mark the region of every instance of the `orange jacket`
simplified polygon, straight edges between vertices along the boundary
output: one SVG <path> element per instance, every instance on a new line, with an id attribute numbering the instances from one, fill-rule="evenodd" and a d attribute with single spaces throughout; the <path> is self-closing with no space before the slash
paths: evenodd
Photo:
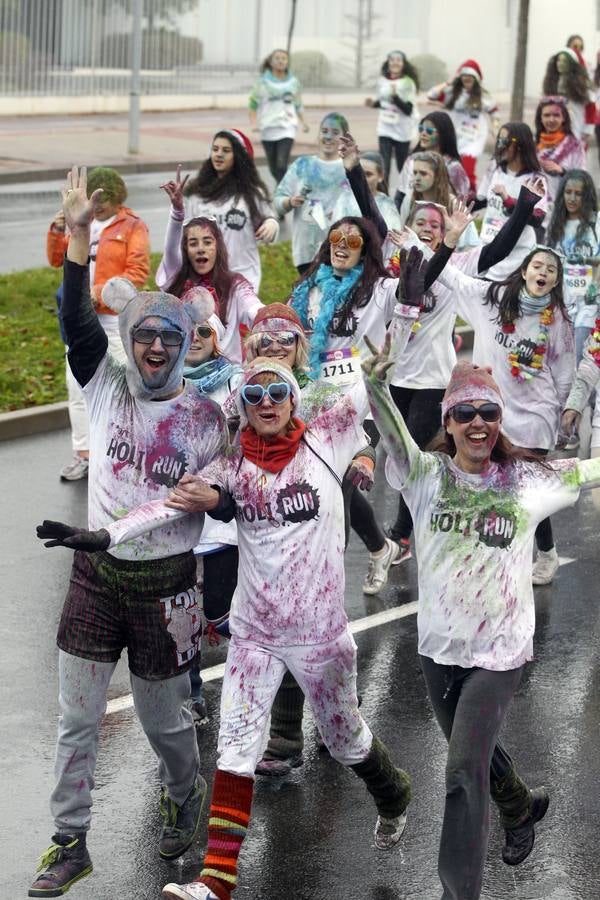
<path id="1" fill-rule="evenodd" d="M 123 276 L 132 281 L 138 288 L 142 288 L 150 274 L 150 246 L 148 230 L 144 222 L 130 209 L 123 206 L 118 209 L 115 220 L 102 231 L 97 250 L 94 283 L 90 291 L 98 313 L 115 314 L 101 302 L 101 291 L 107 280 L 114 276 Z M 47 235 L 47 257 L 50 265 L 58 268 L 62 266 L 69 239 L 67 234 L 54 230 L 51 225 Z"/>

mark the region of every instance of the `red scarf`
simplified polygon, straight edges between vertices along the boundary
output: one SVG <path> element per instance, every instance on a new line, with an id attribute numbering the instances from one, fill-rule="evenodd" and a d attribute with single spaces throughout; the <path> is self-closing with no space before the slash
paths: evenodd
<path id="1" fill-rule="evenodd" d="M 244 457 L 258 466 L 270 472 L 275 473 L 282 471 L 295 455 L 306 426 L 300 419 L 291 418 L 291 422 L 294 427 L 283 436 L 278 436 L 271 440 L 266 441 L 253 430 L 250 426 L 246 426 L 241 432 L 241 446 Z"/>
<path id="2" fill-rule="evenodd" d="M 565 138 L 565 132 L 558 130 L 558 131 L 549 133 L 545 132 L 540 132 L 540 139 L 537 147 L 538 151 L 544 151 L 542 150 L 553 148 L 559 145 Z"/>

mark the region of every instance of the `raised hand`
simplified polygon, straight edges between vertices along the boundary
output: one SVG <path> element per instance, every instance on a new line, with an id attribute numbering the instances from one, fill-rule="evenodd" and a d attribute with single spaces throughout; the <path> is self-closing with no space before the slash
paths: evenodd
<path id="1" fill-rule="evenodd" d="M 385 337 L 383 346 L 378 350 L 365 334 L 364 340 L 367 346 L 372 355 L 362 360 L 361 367 L 365 374 L 371 378 L 384 382 L 387 380 L 387 376 L 390 369 L 396 365 L 396 360 L 390 357 L 391 343 L 391 335 L 388 330 Z"/>
<path id="2" fill-rule="evenodd" d="M 360 159 L 360 152 L 354 139 L 350 133 L 346 132 L 339 140 L 339 154 L 346 170 L 350 170 L 359 165 Z"/>
<path id="3" fill-rule="evenodd" d="M 445 236 L 444 241 L 447 246 L 455 246 L 464 231 L 473 220 L 471 213 L 473 203 L 469 204 L 458 198 L 454 198 L 451 203 L 449 212 L 444 212 L 445 232 Z"/>
<path id="4" fill-rule="evenodd" d="M 67 226 L 72 231 L 78 228 L 87 228 L 95 216 L 95 212 L 100 202 L 103 191 L 99 187 L 88 200 L 87 193 L 87 170 L 85 166 L 79 168 L 74 165 L 67 175 L 67 184 L 62 190 L 63 210 Z"/>
<path id="5" fill-rule="evenodd" d="M 107 530 L 90 531 L 73 527 L 63 523 L 45 519 L 42 524 L 37 526 L 36 531 L 38 538 L 45 541 L 45 547 L 63 546 L 70 549 L 88 552 L 96 552 L 107 549 L 110 544 L 110 536 Z"/>
<path id="6" fill-rule="evenodd" d="M 539 176 L 532 175 L 524 182 L 524 186 L 532 193 L 538 195 L 541 200 L 546 194 L 546 183 L 544 179 Z"/>
<path id="7" fill-rule="evenodd" d="M 160 189 L 164 190 L 168 196 L 173 207 L 180 212 L 184 212 L 184 205 L 183 192 L 186 184 L 189 178 L 189 173 L 182 181 L 181 174 L 182 167 L 180 163 L 177 167 L 175 180 L 171 180 L 160 185 Z"/>
<path id="8" fill-rule="evenodd" d="M 400 252 L 400 288 L 399 297 L 405 304 L 420 307 L 423 299 L 425 273 L 428 263 L 424 258 L 423 253 L 414 245 L 408 251 L 403 248 Z"/>

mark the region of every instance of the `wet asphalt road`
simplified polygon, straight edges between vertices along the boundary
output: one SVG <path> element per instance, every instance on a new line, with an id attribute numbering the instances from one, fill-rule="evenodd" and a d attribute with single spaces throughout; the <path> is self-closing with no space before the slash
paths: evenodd
<path id="1" fill-rule="evenodd" d="M 235 897 L 250 900 L 440 900 L 436 861 L 444 794 L 445 744 L 430 711 L 416 657 L 416 621 L 413 613 L 357 634 L 360 687 L 365 718 L 413 777 L 414 797 L 402 846 L 387 854 L 375 851 L 371 837 L 375 815 L 370 799 L 354 775 L 317 751 L 310 717 L 305 724 L 306 764 L 283 783 L 258 780 L 250 831 L 242 853 L 240 885 Z M 600 877 L 600 750 L 600 625 L 598 543 L 599 513 L 586 495 L 577 508 L 557 515 L 555 526 L 560 556 L 576 561 L 564 564 L 553 587 L 537 589 L 536 662 L 530 665 L 510 712 L 503 736 L 523 775 L 532 785 L 545 783 L 553 798 L 530 859 L 514 871 L 500 862 L 501 835 L 494 812 L 483 897 L 487 900 L 598 900 Z M 69 574 L 70 553 L 62 549 L 46 550 L 34 538 L 34 525 L 44 516 L 81 524 L 85 522 L 86 484 L 60 484 L 57 471 L 70 455 L 67 431 L 0 444 L 3 508 L 5 512 L 0 567 L 4 589 L 1 628 L 0 684 L 3 718 L 0 740 L 2 767 L 2 823 L 0 837 L 0 899 L 25 898 L 38 854 L 47 847 L 52 830 L 47 803 L 51 788 L 56 720 L 58 714 L 55 633 Z M 177 864 L 164 864 L 157 857 L 159 787 L 155 759 L 130 708 L 107 716 L 102 726 L 90 848 L 96 871 L 67 894 L 74 900 L 158 900 L 164 882 L 193 878 L 206 840 L 205 824 L 193 851 Z M 352 621 L 416 601 L 414 560 L 395 570 L 380 597 L 366 598 L 360 591 L 367 553 L 354 537 L 347 554 L 347 606 Z M 211 781 L 214 768 L 220 683 L 218 677 L 205 686 L 211 721 L 199 734 L 203 774 Z M 381 478 L 372 496 L 383 520 L 391 518 L 396 502 Z M 128 693 L 127 670 L 121 662 L 111 686 L 112 698 Z M 224 648 L 205 653 L 206 666 L 223 661 Z"/>

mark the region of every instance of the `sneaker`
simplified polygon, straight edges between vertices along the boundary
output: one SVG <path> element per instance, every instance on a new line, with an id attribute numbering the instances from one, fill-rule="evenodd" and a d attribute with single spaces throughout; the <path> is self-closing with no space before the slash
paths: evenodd
<path id="1" fill-rule="evenodd" d="M 49 849 L 41 856 L 37 875 L 28 892 L 28 897 L 59 897 L 66 893 L 72 885 L 92 872 L 93 868 L 92 862 L 86 847 L 86 835 L 83 831 L 72 835 L 60 834 L 55 834 L 52 838 L 53 843 Z"/>
<path id="2" fill-rule="evenodd" d="M 559 568 L 559 561 L 556 549 L 554 546 L 550 551 L 542 551 L 538 550 L 532 573 L 532 581 L 533 585 L 543 585 L 550 584 L 553 580 Z"/>
<path id="3" fill-rule="evenodd" d="M 391 565 L 395 567 L 408 560 L 412 558 L 412 554 L 409 539 L 402 538 L 398 541 L 399 549 L 399 553 L 396 558 L 392 561 Z"/>
<path id="4" fill-rule="evenodd" d="M 370 555 L 369 565 L 367 574 L 363 583 L 363 593 L 369 595 L 375 595 L 381 590 L 388 580 L 388 574 L 390 566 L 397 557 L 400 551 L 398 544 L 386 537 L 386 547 L 384 552 L 379 556 Z"/>
<path id="5" fill-rule="evenodd" d="M 398 843 L 402 836 L 406 826 L 407 818 L 407 813 L 405 812 L 399 816 L 394 818 L 386 818 L 378 816 L 375 828 L 375 844 L 378 849 L 383 850 L 388 850 L 394 847 Z"/>
<path id="6" fill-rule="evenodd" d="M 199 774 L 193 788 L 181 808 L 172 800 L 164 789 L 161 796 L 159 808 L 164 820 L 159 841 L 159 854 L 162 859 L 171 860 L 180 857 L 190 846 L 194 840 L 199 829 L 202 808 L 207 791 L 207 784 Z"/>
<path id="7" fill-rule="evenodd" d="M 578 450 L 580 446 L 581 441 L 580 436 L 577 430 L 571 431 L 571 433 L 565 445 L 564 449 L 571 451 Z"/>
<path id="8" fill-rule="evenodd" d="M 515 866 L 523 862 L 529 855 L 533 848 L 535 836 L 535 823 L 539 822 L 546 814 L 549 804 L 549 795 L 544 787 L 531 789 L 531 804 L 528 818 L 520 825 L 514 828 L 505 830 L 505 842 L 502 852 L 503 861 L 508 865 Z"/>
<path id="9" fill-rule="evenodd" d="M 166 885 L 162 891 L 162 897 L 171 900 L 220 900 L 205 884 L 198 882 L 193 882 L 187 884 L 179 885 L 172 883 Z"/>
<path id="10" fill-rule="evenodd" d="M 89 464 L 89 460 L 79 456 L 75 456 L 72 461 L 61 469 L 60 475 L 60 479 L 66 481 L 72 481 L 81 480 L 88 477 Z"/>
<path id="11" fill-rule="evenodd" d="M 207 705 L 204 696 L 196 699 L 192 698 L 188 699 L 183 705 L 191 712 L 194 724 L 197 727 L 202 726 L 208 723 L 208 716 Z"/>
<path id="12" fill-rule="evenodd" d="M 302 766 L 304 762 L 302 753 L 300 753 L 285 759 L 263 759 L 259 761 L 255 769 L 255 774 L 270 777 L 283 777 L 288 775 L 295 769 Z"/>

